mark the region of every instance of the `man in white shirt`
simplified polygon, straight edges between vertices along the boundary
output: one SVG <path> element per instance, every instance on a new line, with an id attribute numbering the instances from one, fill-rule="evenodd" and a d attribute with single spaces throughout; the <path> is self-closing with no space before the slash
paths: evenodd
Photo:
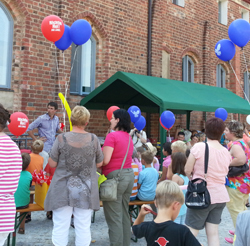
<path id="1" fill-rule="evenodd" d="M 140 131 L 139 131 L 135 128 L 130 131 L 131 138 L 132 136 L 133 143 L 135 148 L 140 147 L 147 142 L 147 137 L 146 132 L 142 130 Z"/>

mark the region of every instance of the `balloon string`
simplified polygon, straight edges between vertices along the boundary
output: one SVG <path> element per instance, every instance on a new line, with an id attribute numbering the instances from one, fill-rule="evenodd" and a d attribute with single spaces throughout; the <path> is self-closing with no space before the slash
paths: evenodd
<path id="1" fill-rule="evenodd" d="M 59 66 L 56 53 L 57 53 L 57 49 L 55 45 L 55 56 L 56 60 L 55 58 L 56 62 L 56 71 L 58 75 L 59 89 L 60 93 L 62 90 L 60 80 L 59 74 L 60 76 L 59 71 Z M 62 102 L 60 99 L 61 105 L 61 106 L 63 113 L 64 127 L 65 125 L 65 110 Z"/>
<path id="2" fill-rule="evenodd" d="M 250 106 L 250 103 L 241 85 L 237 75 L 236 74 L 234 69 L 230 61 L 229 62 L 229 63 L 233 71 L 237 81 L 238 81 L 239 84 L 245 96 L 245 97 L 247 100 Z"/>
<path id="3" fill-rule="evenodd" d="M 244 59 L 246 68 L 247 76 L 247 82 L 246 83 L 249 89 L 249 74 L 247 64 L 245 55 L 244 50 L 242 47 L 243 55 Z M 246 97 L 248 100 L 249 103 L 249 98 L 247 98 L 247 95 Z"/>
<path id="4" fill-rule="evenodd" d="M 65 91 L 65 102 L 66 100 L 67 95 L 68 87 L 70 80 L 74 65 L 75 60 L 78 47 L 78 44 L 75 49 L 75 51 L 73 61 L 71 67 L 69 80 L 66 82 Z"/>

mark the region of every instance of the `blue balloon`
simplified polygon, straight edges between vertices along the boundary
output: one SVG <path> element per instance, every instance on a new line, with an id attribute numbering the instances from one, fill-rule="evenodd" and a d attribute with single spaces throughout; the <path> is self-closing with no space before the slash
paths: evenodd
<path id="1" fill-rule="evenodd" d="M 131 106 L 128 110 L 129 116 L 130 114 L 131 122 L 135 123 L 137 120 L 139 120 L 139 119 L 141 115 L 141 109 L 140 111 L 139 107 L 135 106 Z"/>
<path id="2" fill-rule="evenodd" d="M 161 115 L 161 122 L 165 128 L 166 127 L 168 129 L 169 129 L 173 126 L 175 122 L 175 118 L 174 114 L 170 111 L 164 111 Z"/>
<path id="3" fill-rule="evenodd" d="M 144 117 L 143 116 L 139 116 L 141 117 L 134 123 L 135 128 L 140 131 L 143 130 L 146 125 L 146 121 Z"/>
<path id="4" fill-rule="evenodd" d="M 224 61 L 229 61 L 234 57 L 236 50 L 235 46 L 232 41 L 231 41 L 227 39 L 223 39 L 219 41 L 218 41 L 215 47 L 215 53 L 218 58 Z"/>
<path id="5" fill-rule="evenodd" d="M 70 37 L 70 27 L 68 25 L 64 24 L 64 31 L 63 35 L 59 40 L 55 42 L 55 46 L 59 49 L 63 51 L 69 48 L 72 43 L 72 41 Z"/>
<path id="6" fill-rule="evenodd" d="M 215 117 L 222 119 L 224 122 L 226 120 L 228 115 L 227 111 L 223 108 L 220 108 L 216 109 L 215 113 Z"/>
<path id="7" fill-rule="evenodd" d="M 246 20 L 242 19 L 237 19 L 231 23 L 228 29 L 228 33 L 229 37 L 233 43 L 240 47 L 244 47 L 248 42 L 250 39 L 250 25 Z"/>
<path id="8" fill-rule="evenodd" d="M 87 42 L 90 38 L 92 34 L 92 30 L 91 26 L 89 22 L 83 19 L 78 19 L 80 20 L 75 21 L 72 25 L 70 29 L 70 36 L 73 42 L 77 45 L 81 45 Z"/>

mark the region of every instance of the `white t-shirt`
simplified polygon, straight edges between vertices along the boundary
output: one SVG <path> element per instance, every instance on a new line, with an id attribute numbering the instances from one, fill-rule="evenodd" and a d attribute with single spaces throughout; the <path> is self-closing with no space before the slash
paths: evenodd
<path id="1" fill-rule="evenodd" d="M 137 137 L 136 133 L 135 132 L 132 136 L 133 143 L 135 148 L 143 146 L 142 145 L 141 139 Z M 142 139 L 143 137 L 146 141 L 147 140 L 147 136 L 145 131 L 141 130 L 140 132 Z"/>

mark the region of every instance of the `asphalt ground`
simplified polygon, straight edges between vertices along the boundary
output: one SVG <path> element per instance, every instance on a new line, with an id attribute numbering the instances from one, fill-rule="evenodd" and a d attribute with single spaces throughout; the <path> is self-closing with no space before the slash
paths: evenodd
<path id="1" fill-rule="evenodd" d="M 16 239 L 16 246 L 53 246 L 51 239 L 52 231 L 52 221 L 47 219 L 45 211 L 40 211 L 38 212 L 32 212 L 32 221 L 25 224 L 25 234 L 17 234 Z M 108 229 L 104 216 L 102 207 L 100 211 L 96 212 L 95 221 L 91 226 L 92 240 L 96 241 L 90 245 L 93 246 L 109 246 Z M 219 227 L 220 243 L 221 246 L 231 245 L 225 242 L 224 237 L 229 237 L 228 230 L 233 229 L 233 224 L 231 218 L 227 209 L 225 208 L 222 215 L 222 220 Z M 206 237 L 205 230 L 201 230 L 197 238 L 203 246 L 207 246 L 207 242 Z M 69 233 L 69 239 L 68 246 L 74 246 L 75 235 L 74 234 L 74 229 L 70 226 Z M 146 245 L 146 241 L 143 239 L 139 239 L 137 243 L 136 243 L 131 240 L 131 245 L 138 246 Z M 152 220 L 152 215 L 147 215 L 146 220 Z"/>

